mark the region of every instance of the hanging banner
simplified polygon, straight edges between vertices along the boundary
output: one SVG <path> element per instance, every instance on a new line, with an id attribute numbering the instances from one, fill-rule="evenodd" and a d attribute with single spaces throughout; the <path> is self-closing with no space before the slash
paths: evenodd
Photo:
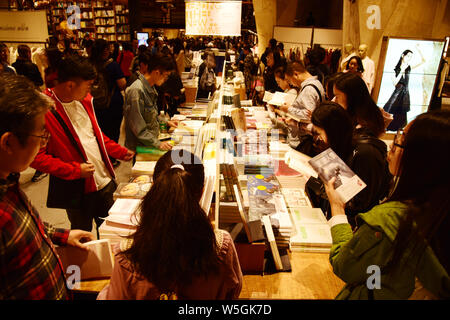
<path id="1" fill-rule="evenodd" d="M 0 11 L 0 41 L 9 42 L 46 42 L 48 35 L 46 12 L 45 10 L 41 10 L 37 11 Z"/>
<path id="2" fill-rule="evenodd" d="M 186 35 L 199 35 L 222 36 L 241 36 L 241 21 L 242 1 L 192 1 L 194 0 L 185 2 L 186 12 Z"/>

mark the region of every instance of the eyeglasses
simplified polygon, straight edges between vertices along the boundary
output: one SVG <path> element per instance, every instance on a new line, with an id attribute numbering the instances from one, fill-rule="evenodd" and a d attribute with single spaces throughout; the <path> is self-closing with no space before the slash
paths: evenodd
<path id="1" fill-rule="evenodd" d="M 45 146 L 48 142 L 50 138 L 51 135 L 50 134 L 48 131 L 45 131 L 43 135 L 36 135 L 28 134 L 28 136 L 30 136 L 37 137 L 41 139 L 41 146 Z"/>

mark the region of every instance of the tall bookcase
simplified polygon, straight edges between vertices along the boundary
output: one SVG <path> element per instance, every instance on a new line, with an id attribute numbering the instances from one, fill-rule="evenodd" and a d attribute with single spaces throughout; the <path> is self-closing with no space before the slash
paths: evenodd
<path id="1" fill-rule="evenodd" d="M 92 34 L 95 39 L 101 38 L 111 42 L 120 41 L 131 41 L 129 22 L 129 11 L 127 6 L 122 3 L 114 3 L 114 1 L 80 1 L 64 1 L 52 2 L 47 9 L 47 17 L 49 34 L 55 34 L 57 25 L 67 19 L 68 15 L 66 11 L 70 5 L 77 5 L 80 9 L 80 29 L 76 30 L 79 38 L 83 38 L 88 33 Z"/>

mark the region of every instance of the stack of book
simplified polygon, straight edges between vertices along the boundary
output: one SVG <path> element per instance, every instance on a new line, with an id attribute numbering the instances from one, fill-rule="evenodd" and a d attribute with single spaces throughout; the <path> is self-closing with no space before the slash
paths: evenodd
<path id="1" fill-rule="evenodd" d="M 289 144 L 278 141 L 273 140 L 269 142 L 269 147 L 270 153 L 274 159 L 285 159 L 285 156 L 287 152 L 291 149 L 289 145 Z"/>
<path id="2" fill-rule="evenodd" d="M 249 221 L 254 221 L 261 220 L 264 216 L 269 216 L 271 222 L 277 245 L 281 248 L 288 248 L 289 244 L 289 240 L 295 229 L 291 218 L 282 194 L 280 192 L 280 186 L 278 181 L 274 175 L 247 175 L 247 190 L 249 201 Z"/>
<path id="3" fill-rule="evenodd" d="M 290 239 L 295 233 L 295 227 L 289 211 L 287 208 L 282 195 L 278 194 L 274 194 L 275 205 L 277 212 L 271 215 L 270 218 L 277 245 L 280 249 L 285 249 L 289 248 L 290 243 Z"/>
<path id="4" fill-rule="evenodd" d="M 136 162 L 132 168 L 131 174 L 134 176 L 144 175 L 148 175 L 152 176 L 153 175 L 155 166 L 157 161 L 136 161 Z"/>
<path id="5" fill-rule="evenodd" d="M 298 208 L 291 209 L 291 214 L 294 220 L 297 233 L 290 240 L 290 249 L 293 251 L 330 253 L 329 252 L 332 245 L 332 240 L 330 228 L 321 209 L 319 208 L 300 207 Z"/>
<path id="6" fill-rule="evenodd" d="M 109 216 L 104 219 L 104 221 L 99 228 L 99 235 L 100 239 L 109 239 L 112 244 L 118 243 L 135 232 L 139 219 L 139 206 L 142 200 L 136 199 L 117 199 L 109 211 Z"/>

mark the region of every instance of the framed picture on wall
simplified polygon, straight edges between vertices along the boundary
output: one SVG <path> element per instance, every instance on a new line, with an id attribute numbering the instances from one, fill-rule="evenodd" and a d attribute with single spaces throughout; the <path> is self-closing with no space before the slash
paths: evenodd
<path id="1" fill-rule="evenodd" d="M 402 128 L 420 114 L 428 111 L 428 108 L 436 86 L 436 81 L 444 49 L 446 46 L 446 40 L 436 40 L 384 37 L 381 49 L 377 78 L 374 94 L 374 99 L 379 107 L 383 108 L 387 112 L 393 115 L 393 120 L 387 128 L 387 132 L 394 132 Z"/>

